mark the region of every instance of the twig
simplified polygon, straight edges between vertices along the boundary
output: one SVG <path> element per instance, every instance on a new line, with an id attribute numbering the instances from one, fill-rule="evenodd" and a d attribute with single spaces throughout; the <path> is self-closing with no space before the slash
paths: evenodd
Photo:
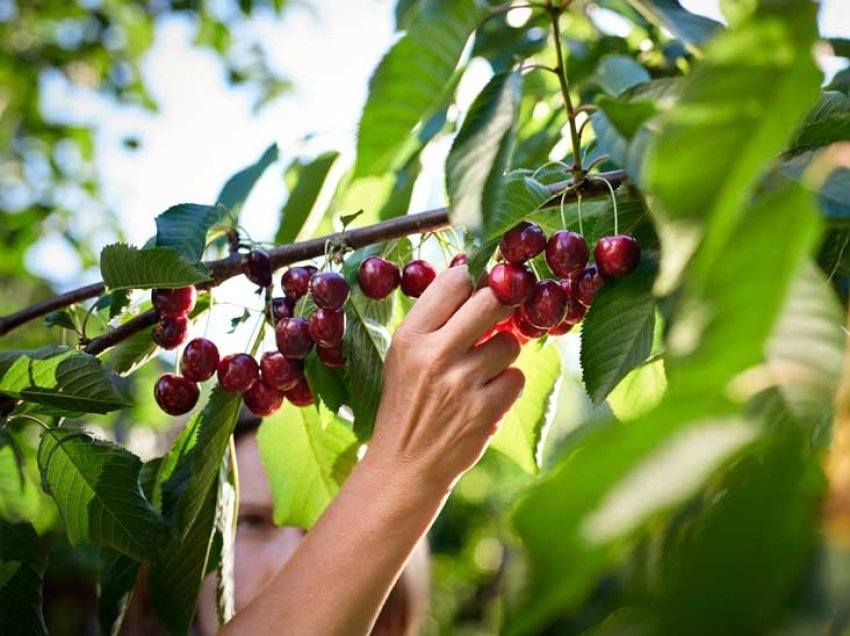
<path id="1" fill-rule="evenodd" d="M 557 59 L 556 67 L 563 99 L 565 103 L 570 131 L 573 153 L 574 175 L 575 181 L 580 183 L 583 179 L 585 172 L 582 167 L 581 148 L 581 143 L 576 124 L 576 113 L 570 95 L 563 55 L 559 19 L 562 8 L 552 6 L 549 11 L 553 29 Z"/>

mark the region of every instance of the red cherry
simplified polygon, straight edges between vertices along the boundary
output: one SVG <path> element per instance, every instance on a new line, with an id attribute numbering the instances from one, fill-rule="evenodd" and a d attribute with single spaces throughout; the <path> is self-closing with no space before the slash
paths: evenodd
<path id="1" fill-rule="evenodd" d="M 254 248 L 247 254 L 242 257 L 242 270 L 247 279 L 262 287 L 269 287 L 272 283 L 272 265 L 270 256 L 268 252 L 261 248 Z"/>
<path id="2" fill-rule="evenodd" d="M 327 367 L 334 368 L 341 368 L 345 366 L 345 360 L 342 343 L 341 343 L 333 347 L 327 347 L 317 346 L 317 354 L 319 358 Z"/>
<path id="3" fill-rule="evenodd" d="M 594 250 L 595 261 L 600 273 L 607 278 L 624 276 L 634 272 L 640 260 L 640 250 L 637 240 L 631 236 L 621 234 L 600 238 Z"/>
<path id="4" fill-rule="evenodd" d="M 565 318 L 558 326 L 548 329 L 548 335 L 553 336 L 558 336 L 563 335 L 567 333 L 573 328 L 574 324 L 569 322 Z"/>
<path id="5" fill-rule="evenodd" d="M 254 414 L 261 417 L 269 416 L 278 411 L 283 403 L 284 395 L 283 391 L 279 390 L 262 379 L 260 379 L 253 384 L 243 395 L 245 406 Z"/>
<path id="6" fill-rule="evenodd" d="M 560 284 L 568 299 L 568 304 L 567 313 L 564 319 L 564 323 L 574 325 L 580 322 L 586 313 L 587 309 L 576 297 L 577 280 L 572 278 L 560 280 Z"/>
<path id="7" fill-rule="evenodd" d="M 292 317 L 294 314 L 295 301 L 292 300 L 286 297 L 276 297 L 272 299 L 271 306 L 271 320 L 272 324 L 277 324 L 278 321 L 284 318 Z"/>
<path id="8" fill-rule="evenodd" d="M 275 331 L 276 344 L 279 350 L 284 356 L 293 359 L 303 359 L 308 355 L 314 344 L 309 332 L 309 326 L 308 321 L 300 317 L 284 318 L 276 324 Z"/>
<path id="9" fill-rule="evenodd" d="M 152 334 L 152 338 L 155 343 L 162 348 L 168 350 L 176 348 L 186 340 L 188 333 L 188 318 L 184 313 L 172 316 L 166 316 L 162 317 L 154 328 Z"/>
<path id="10" fill-rule="evenodd" d="M 567 296 L 559 283 L 554 280 L 543 280 L 536 285 L 532 293 L 524 304 L 524 314 L 533 325 L 541 329 L 550 329 L 560 324 L 566 313 L 568 302 Z"/>
<path id="11" fill-rule="evenodd" d="M 307 293 L 310 279 L 314 273 L 309 268 L 313 266 L 297 266 L 289 269 L 281 276 L 281 286 L 284 291 L 286 297 L 292 301 L 293 303 L 302 297 Z"/>
<path id="12" fill-rule="evenodd" d="M 451 259 L 450 263 L 450 267 L 456 267 L 466 265 L 468 265 L 468 257 L 466 253 L 462 252 L 457 254 Z"/>
<path id="13" fill-rule="evenodd" d="M 305 265 L 304 267 L 307 271 L 310 277 L 311 277 L 319 271 L 317 267 L 313 265 Z M 308 281 L 309 283 L 309 278 Z"/>
<path id="14" fill-rule="evenodd" d="M 349 298 L 350 290 L 347 282 L 341 274 L 334 272 L 323 272 L 314 274 L 310 280 L 309 288 L 311 297 L 317 306 L 324 309 L 335 310 L 340 309 Z"/>
<path id="15" fill-rule="evenodd" d="M 154 396 L 157 403 L 162 410 L 171 415 L 181 415 L 190 411 L 197 403 L 200 393 L 199 388 L 197 384 L 183 377 L 168 373 L 161 376 L 154 385 Z"/>
<path id="16" fill-rule="evenodd" d="M 312 339 L 318 346 L 325 347 L 333 347 L 337 345 L 342 341 L 345 330 L 345 314 L 343 310 L 327 310 L 318 308 L 308 321 L 309 334 Z"/>
<path id="17" fill-rule="evenodd" d="M 513 322 L 515 331 L 526 339 L 540 338 L 547 333 L 545 329 L 540 329 L 532 324 L 527 315 L 524 304 L 515 309 L 513 316 Z"/>
<path id="18" fill-rule="evenodd" d="M 220 357 L 216 345 L 210 340 L 203 338 L 195 338 L 188 343 L 184 349 L 180 367 L 183 377 L 193 382 L 199 382 L 207 380 L 216 372 Z"/>
<path id="19" fill-rule="evenodd" d="M 299 360 L 292 360 L 288 359 L 279 352 L 265 352 L 261 358 L 260 365 L 263 379 L 269 384 L 278 389 L 284 391 L 292 388 L 300 381 L 304 378 L 303 371 L 303 363 Z"/>
<path id="20" fill-rule="evenodd" d="M 227 355 L 219 362 L 217 373 L 220 386 L 226 391 L 238 393 L 243 393 L 252 387 L 259 377 L 259 366 L 253 357 L 245 353 Z"/>
<path id="21" fill-rule="evenodd" d="M 503 304 L 513 306 L 521 304 L 533 293 L 536 281 L 534 274 L 527 266 L 508 263 L 499 263 L 492 268 L 489 277 L 489 286 L 498 300 Z"/>
<path id="22" fill-rule="evenodd" d="M 300 407 L 307 406 L 313 404 L 313 398 L 311 390 L 305 378 L 293 388 L 285 392 L 286 398 L 293 404 Z"/>
<path id="23" fill-rule="evenodd" d="M 589 251 L 586 241 L 580 234 L 565 230 L 554 232 L 546 244 L 546 260 L 553 273 L 560 278 L 564 278 L 580 274 L 587 264 L 589 256 Z"/>
<path id="24" fill-rule="evenodd" d="M 360 288 L 368 298 L 379 300 L 385 298 L 397 288 L 401 280 L 401 276 L 398 265 L 380 257 L 372 256 L 363 260 L 358 271 L 358 283 Z"/>
<path id="25" fill-rule="evenodd" d="M 436 277 L 437 273 L 433 266 L 424 260 L 419 259 L 411 261 L 405 265 L 402 272 L 401 285 L 402 292 L 409 297 L 418 298 L 433 281 Z"/>
<path id="26" fill-rule="evenodd" d="M 590 306 L 595 295 L 605 282 L 595 265 L 586 268 L 579 278 L 573 284 L 573 297 L 586 307 Z"/>
<path id="27" fill-rule="evenodd" d="M 510 263 L 521 264 L 541 253 L 546 247 L 546 235 L 538 225 L 526 221 L 522 221 L 504 234 L 500 241 L 500 251 L 505 260 Z"/>
<path id="28" fill-rule="evenodd" d="M 151 293 L 151 300 L 154 308 L 159 311 L 161 316 L 173 316 L 181 314 L 188 314 L 194 308 L 196 301 L 196 289 L 192 286 L 172 289 L 153 289 Z"/>

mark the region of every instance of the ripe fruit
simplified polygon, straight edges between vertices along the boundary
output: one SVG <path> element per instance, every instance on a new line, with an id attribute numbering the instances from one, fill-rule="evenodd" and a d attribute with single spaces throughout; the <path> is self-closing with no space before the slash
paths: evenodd
<path id="1" fill-rule="evenodd" d="M 343 339 L 345 328 L 345 314 L 343 310 L 327 310 L 319 308 L 315 312 L 309 319 L 308 324 L 309 334 L 312 339 L 318 346 L 325 347 L 333 347 L 339 344 Z"/>
<path id="2" fill-rule="evenodd" d="M 402 271 L 401 286 L 402 292 L 409 297 L 418 298 L 433 281 L 437 275 L 436 271 L 432 265 L 426 261 L 418 259 L 406 264 Z"/>
<path id="3" fill-rule="evenodd" d="M 574 325 L 581 321 L 586 313 L 587 307 L 580 302 L 576 297 L 577 279 L 568 278 L 560 281 L 560 284 L 568 299 L 568 307 L 564 322 L 569 324 Z"/>
<path id="4" fill-rule="evenodd" d="M 591 266 L 586 268 L 579 278 L 573 282 L 573 297 L 586 307 L 590 306 L 595 295 L 604 283 L 604 279 L 595 266 Z"/>
<path id="5" fill-rule="evenodd" d="M 307 293 L 310 279 L 315 272 L 311 272 L 307 265 L 289 268 L 281 277 L 281 285 L 284 291 L 286 297 L 294 303 Z"/>
<path id="6" fill-rule="evenodd" d="M 578 275 L 587 264 L 589 256 L 589 250 L 586 242 L 580 234 L 565 230 L 560 230 L 551 235 L 546 245 L 546 260 L 553 273 L 560 278 Z"/>
<path id="7" fill-rule="evenodd" d="M 314 274 L 310 279 L 309 286 L 310 295 L 317 306 L 324 309 L 335 310 L 340 309 L 349 298 L 350 290 L 347 282 L 341 274 L 334 272 L 323 272 Z"/>
<path id="8" fill-rule="evenodd" d="M 188 332 L 188 317 L 184 314 L 180 314 L 173 316 L 163 316 L 153 329 L 152 336 L 153 341 L 159 346 L 164 349 L 173 349 L 185 342 Z"/>
<path id="9" fill-rule="evenodd" d="M 199 388 L 197 384 L 183 377 L 168 373 L 161 376 L 154 385 L 154 396 L 157 403 L 163 411 L 171 415 L 181 415 L 190 411 L 197 403 L 200 393 Z"/>
<path id="10" fill-rule="evenodd" d="M 543 280 L 536 285 L 532 293 L 524 304 L 524 314 L 532 325 L 540 329 L 550 329 L 559 325 L 563 319 L 567 309 L 568 299 L 560 284 L 554 280 Z"/>
<path id="11" fill-rule="evenodd" d="M 222 388 L 227 391 L 239 393 L 243 393 L 252 387 L 259 377 L 259 367 L 253 357 L 245 353 L 227 355 L 222 358 L 218 366 L 218 381 Z"/>
<path id="12" fill-rule="evenodd" d="M 548 335 L 553 336 L 558 336 L 563 335 L 567 333 L 573 328 L 574 324 L 569 322 L 565 318 L 560 324 L 553 328 L 549 329 Z"/>
<path id="13" fill-rule="evenodd" d="M 319 358 L 327 367 L 334 368 L 341 368 L 345 366 L 345 360 L 342 343 L 341 343 L 333 347 L 327 347 L 317 346 L 317 354 Z"/>
<path id="14" fill-rule="evenodd" d="M 263 379 L 272 386 L 283 391 L 293 388 L 296 384 L 304 378 L 303 371 L 303 363 L 299 360 L 289 360 L 282 354 L 278 352 L 265 352 L 261 358 L 260 365 Z"/>
<path id="15" fill-rule="evenodd" d="M 195 305 L 196 299 L 196 291 L 194 286 L 172 289 L 153 289 L 151 295 L 151 300 L 154 308 L 158 310 L 161 316 L 173 316 L 191 312 Z"/>
<path id="16" fill-rule="evenodd" d="M 468 263 L 468 257 L 466 253 L 462 252 L 455 255 L 452 259 L 450 263 L 450 267 L 455 267 L 469 264 Z"/>
<path id="17" fill-rule="evenodd" d="M 271 385 L 264 380 L 260 379 L 254 383 L 250 389 L 246 391 L 243 395 L 245 406 L 254 414 L 262 417 L 271 415 L 280 409 L 284 398 L 284 393 L 280 390 Z"/>
<path id="18" fill-rule="evenodd" d="M 504 234 L 500 241 L 500 251 L 505 260 L 514 264 L 521 264 L 541 253 L 546 248 L 546 237 L 543 231 L 538 225 L 526 221 L 522 221 Z"/>
<path id="19" fill-rule="evenodd" d="M 530 339 L 539 338 L 546 334 L 546 330 L 538 328 L 531 323 L 526 313 L 524 305 L 517 307 L 513 314 L 513 323 L 515 331 L 525 338 Z"/>
<path id="20" fill-rule="evenodd" d="M 312 393 L 306 379 L 301 381 L 293 388 L 284 392 L 287 399 L 295 405 L 301 407 L 313 404 L 313 398 Z"/>
<path id="21" fill-rule="evenodd" d="M 594 252 L 596 265 L 603 276 L 608 278 L 625 276 L 634 271 L 640 260 L 640 249 L 636 239 L 632 236 L 620 234 L 601 238 L 597 242 Z"/>
<path id="22" fill-rule="evenodd" d="M 292 300 L 286 297 L 276 297 L 272 299 L 271 306 L 271 320 L 272 324 L 277 324 L 278 321 L 284 318 L 288 318 L 294 316 L 294 311 L 295 301 Z"/>
<path id="23" fill-rule="evenodd" d="M 312 348 L 314 343 L 310 335 L 308 321 L 300 317 L 284 318 L 276 324 L 275 331 L 275 337 L 277 346 L 280 352 L 286 357 L 299 360 L 305 358 L 309 353 Z"/>
<path id="24" fill-rule="evenodd" d="M 195 338 L 188 343 L 183 352 L 180 369 L 183 377 L 193 382 L 199 382 L 207 380 L 216 372 L 219 361 L 219 353 L 215 344 L 210 340 L 203 338 Z"/>
<path id="25" fill-rule="evenodd" d="M 367 297 L 378 300 L 385 298 L 399 286 L 401 276 L 398 265 L 380 257 L 372 256 L 363 260 L 358 271 L 358 283 L 360 288 Z"/>
<path id="26" fill-rule="evenodd" d="M 242 257 L 242 271 L 249 280 L 262 287 L 269 287 L 272 283 L 272 265 L 270 256 L 268 252 L 261 248 L 254 248 L 247 254 Z"/>
<path id="27" fill-rule="evenodd" d="M 492 268 L 489 277 L 489 286 L 498 300 L 503 304 L 514 306 L 523 303 L 534 291 L 536 280 L 532 271 L 525 266 L 508 263 L 499 263 Z"/>

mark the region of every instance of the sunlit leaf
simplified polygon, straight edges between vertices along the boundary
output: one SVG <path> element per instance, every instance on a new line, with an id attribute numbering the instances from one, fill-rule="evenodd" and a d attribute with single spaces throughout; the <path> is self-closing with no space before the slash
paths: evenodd
<path id="1" fill-rule="evenodd" d="M 173 288 L 186 286 L 209 280 L 208 272 L 201 264 L 193 265 L 188 262 L 174 249 L 161 247 L 147 248 L 143 250 L 120 243 L 105 246 L 101 253 L 101 273 L 107 287 L 113 290 L 123 289 Z"/>
<path id="2" fill-rule="evenodd" d="M 329 171 L 340 154 L 335 151 L 330 151 L 320 155 L 311 161 L 307 162 L 296 160 L 287 168 L 286 179 L 289 190 L 289 195 L 281 211 L 281 221 L 275 237 L 275 243 L 284 244 L 293 242 L 297 237 L 315 204 L 327 178 Z"/>
<path id="3" fill-rule="evenodd" d="M 223 187 L 217 199 L 217 204 L 222 206 L 226 209 L 237 211 L 241 208 L 254 186 L 269 165 L 278 160 L 278 149 L 276 144 L 271 144 L 256 163 L 243 169 L 232 176 Z"/>
<path id="4" fill-rule="evenodd" d="M 713 20 L 690 12 L 681 6 L 678 0 L 629 0 L 629 3 L 648 19 L 669 29 L 675 36 L 692 45 L 701 45 L 717 33 L 722 30 L 721 25 Z"/>
<path id="5" fill-rule="evenodd" d="M 207 232 L 214 226 L 222 222 L 226 215 L 227 209 L 222 206 L 210 206 L 194 204 L 180 204 L 170 208 L 155 218 L 157 230 L 154 245 L 158 247 L 170 248 L 176 251 L 190 264 L 198 263 L 201 259 L 206 245 Z"/>

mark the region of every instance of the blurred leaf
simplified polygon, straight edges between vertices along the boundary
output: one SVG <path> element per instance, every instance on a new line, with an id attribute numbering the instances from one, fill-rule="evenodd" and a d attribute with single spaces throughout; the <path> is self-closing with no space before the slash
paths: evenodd
<path id="1" fill-rule="evenodd" d="M 256 163 L 241 170 L 232 176 L 223 187 L 217 199 L 217 205 L 221 205 L 226 209 L 237 213 L 244 203 L 255 185 L 268 166 L 277 161 L 278 157 L 278 149 L 276 144 L 271 144 Z"/>
<path id="2" fill-rule="evenodd" d="M 608 55 L 601 59 L 596 69 L 593 80 L 603 91 L 612 97 L 616 97 L 628 89 L 638 84 L 649 81 L 651 78 L 648 71 L 640 64 L 632 58 L 624 55 Z"/>
<path id="3" fill-rule="evenodd" d="M 406 164 L 395 172 L 395 182 L 386 201 L 380 210 L 379 215 L 380 220 L 385 220 L 407 214 L 416 180 L 420 176 L 422 165 L 418 151 Z"/>
<path id="4" fill-rule="evenodd" d="M 850 168 L 838 167 L 829 174 L 818 193 L 821 212 L 828 221 L 844 224 L 850 217 Z M 814 152 L 809 150 L 779 165 L 778 174 L 785 178 L 797 182 L 802 182 L 803 175 L 815 156 Z"/>
<path id="5" fill-rule="evenodd" d="M 608 403 L 618 420 L 623 421 L 635 419 L 644 415 L 658 405 L 664 395 L 667 385 L 663 359 L 657 359 L 641 365 L 631 370 L 608 396 Z"/>
<path id="6" fill-rule="evenodd" d="M 32 520 L 37 512 L 40 504 L 38 488 L 34 485 L 26 471 L 24 465 L 25 459 L 21 452 L 19 447 L 11 433 L 5 428 L 0 428 L 0 518 L 11 522 Z"/>
<path id="7" fill-rule="evenodd" d="M 43 579 L 48 563 L 47 557 L 43 550 L 40 539 L 33 526 L 28 523 L 10 523 L 0 518 L 0 622 L 3 626 L 5 634 L 12 636 L 48 635 L 42 612 L 42 593 Z"/>
<path id="8" fill-rule="evenodd" d="M 182 287 L 209 280 L 209 276 L 202 264 L 193 265 L 189 263 L 174 249 L 161 247 L 147 248 L 143 250 L 120 243 L 105 246 L 101 253 L 101 273 L 106 286 L 111 290 L 129 289 L 172 288 Z"/>
<path id="9" fill-rule="evenodd" d="M 463 50 L 481 14 L 475 0 L 424 0 L 413 17 L 404 36 L 397 42 L 382 60 L 369 82 L 369 96 L 359 124 L 356 165 L 354 172 L 356 177 L 382 174 L 391 169 L 398 152 L 417 124 L 427 118 L 439 106 L 445 87 L 450 81 L 459 61 Z"/>
<path id="10" fill-rule="evenodd" d="M 155 559 L 165 529 L 162 519 L 145 498 L 139 483 L 139 475 L 142 463 L 135 455 L 111 443 L 95 439 L 84 431 L 65 428 L 50 428 L 43 432 L 38 454 L 38 462 L 45 491 L 53 497 L 64 520 L 69 540 L 75 546 L 88 542 L 107 547 L 139 560 Z"/>
<path id="11" fill-rule="evenodd" d="M 349 397 L 344 368 L 328 368 L 319 358 L 314 350 L 304 361 L 304 373 L 315 399 L 321 402 L 332 412 L 337 412 L 341 406 L 349 401 Z"/>
<path id="12" fill-rule="evenodd" d="M 415 13 L 421 0 L 396 0 L 394 13 L 395 17 L 395 27 L 396 31 L 401 31 L 407 28 L 407 26 Z"/>
<path id="13" fill-rule="evenodd" d="M 791 143 L 786 151 L 786 155 L 793 156 L 805 151 L 821 147 L 837 141 L 850 141 L 850 96 L 835 92 L 829 92 L 822 95 L 820 100 L 807 116 L 798 130 L 795 138 Z"/>
<path id="14" fill-rule="evenodd" d="M 104 360 L 107 367 L 114 373 L 120 376 L 129 375 L 153 358 L 157 351 L 157 347 L 152 338 L 152 326 L 127 338 L 108 351 Z"/>
<path id="15" fill-rule="evenodd" d="M 634 100 L 624 101 L 605 96 L 601 96 L 595 101 L 607 120 L 621 136 L 628 140 L 632 139 L 643 124 L 656 114 L 657 110 L 655 103 L 650 100 Z M 594 122 L 596 122 L 597 114 L 594 114 Z"/>
<path id="16" fill-rule="evenodd" d="M 215 561 L 217 581 L 216 592 L 216 605 L 219 624 L 224 624 L 230 621 L 235 613 L 235 583 L 234 572 L 237 525 L 238 519 L 238 498 L 236 478 L 237 467 L 232 465 L 225 457 L 221 463 L 219 472 L 215 527 L 215 534 L 221 546 Z M 235 463 L 235 454 L 231 454 L 230 459 Z"/>
<path id="17" fill-rule="evenodd" d="M 289 195 L 281 211 L 281 221 L 275 237 L 275 244 L 287 244 L 295 241 L 315 204 L 331 168 L 340 154 L 335 151 L 330 151 L 320 155 L 311 161 L 306 163 L 297 158 L 286 170 L 286 179 L 289 190 Z"/>
<path id="18" fill-rule="evenodd" d="M 477 281 L 486 268 L 488 263 L 498 248 L 500 241 L 500 237 L 493 238 L 484 240 L 474 246 L 469 250 L 468 259 L 468 270 L 471 281 Z"/>
<path id="19" fill-rule="evenodd" d="M 327 411 L 310 407 L 299 408 L 287 402 L 277 414 L 264 420 L 259 430 L 258 442 L 265 471 L 268 476 L 274 502 L 274 522 L 280 526 L 294 526 L 305 529 L 311 528 L 333 498 L 357 461 L 358 441 L 350 427 Z"/>
<path id="20" fill-rule="evenodd" d="M 697 46 L 702 45 L 708 40 L 721 31 L 722 27 L 719 23 L 700 15 L 693 14 L 681 6 L 678 0 L 629 0 L 629 4 L 637 10 L 648 20 L 667 28 L 677 37 L 689 44 Z"/>
<path id="21" fill-rule="evenodd" d="M 66 411 L 70 413 L 106 413 L 129 406 L 129 402 L 119 393 L 99 361 L 96 357 L 67 348 L 52 346 L 34 350 L 14 350 L 0 351 L 0 394 L 49 407 L 58 412 Z"/>
<path id="22" fill-rule="evenodd" d="M 172 249 L 177 252 L 189 263 L 193 265 L 199 263 L 205 250 L 207 234 L 212 227 L 219 224 L 226 218 L 227 208 L 220 206 L 210 206 L 194 204 L 180 204 L 171 207 L 155 218 L 157 232 L 153 246 Z"/>
<path id="23" fill-rule="evenodd" d="M 70 311 L 66 310 L 56 310 L 45 315 L 43 322 L 43 327 L 50 328 L 57 326 L 76 332 L 77 329 Z"/>
<path id="24" fill-rule="evenodd" d="M 121 628 L 125 612 L 131 600 L 140 566 L 139 562 L 129 557 L 109 549 L 102 549 L 100 557 L 99 589 L 98 600 L 98 623 L 100 636 L 117 636 Z"/>

